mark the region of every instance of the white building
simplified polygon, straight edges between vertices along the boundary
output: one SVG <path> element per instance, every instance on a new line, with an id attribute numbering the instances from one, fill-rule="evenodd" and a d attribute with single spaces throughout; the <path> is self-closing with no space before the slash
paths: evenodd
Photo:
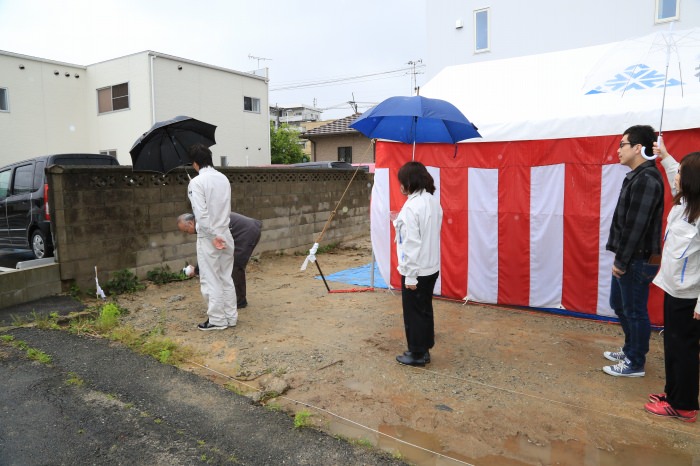
<path id="1" fill-rule="evenodd" d="M 314 122 L 321 121 L 322 110 L 315 107 L 303 104 L 292 104 L 294 105 L 280 106 L 278 105 L 270 107 L 270 119 L 276 123 L 276 125 L 287 124 L 291 126 L 302 126 L 307 122 Z"/>
<path id="2" fill-rule="evenodd" d="M 481 0 L 477 2 L 465 0 L 431 0 L 426 2 L 427 59 L 427 79 L 431 78 L 447 66 L 551 52 L 609 43 L 647 34 L 668 28 L 672 21 L 674 29 L 685 29 L 700 26 L 700 0 L 598 0 L 576 1 L 548 0 Z"/>
<path id="3" fill-rule="evenodd" d="M 129 150 L 138 137 L 158 121 L 167 120 L 179 115 L 185 115 L 216 125 L 216 145 L 212 146 L 215 166 L 225 160 L 227 165 L 261 165 L 270 163 L 268 84 L 266 77 L 213 66 L 151 51 L 147 51 L 86 66 L 71 64 L 0 51 L 0 165 L 39 155 L 72 152 L 114 154 L 122 164 L 131 165 Z"/>

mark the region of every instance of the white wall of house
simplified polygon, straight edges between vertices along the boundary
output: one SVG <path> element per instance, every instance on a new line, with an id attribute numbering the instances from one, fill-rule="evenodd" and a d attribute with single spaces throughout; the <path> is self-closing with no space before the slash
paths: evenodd
<path id="1" fill-rule="evenodd" d="M 599 0 L 573 1 L 551 0 L 431 0 L 426 2 L 427 57 L 425 83 L 446 66 L 565 50 L 619 41 L 669 28 L 669 23 L 656 23 L 655 18 L 657 3 L 671 0 Z M 680 13 L 673 26 L 675 30 L 700 26 L 700 0 L 677 0 Z M 475 53 L 474 11 L 488 8 L 489 24 L 489 51 Z"/>
<path id="2" fill-rule="evenodd" d="M 5 88 L 7 92 L 9 111 L 0 111 L 0 165 L 43 154 L 77 151 L 83 152 L 87 150 L 84 142 L 88 136 L 87 120 L 82 104 L 86 86 L 86 71 L 84 67 L 8 53 L 0 53 L 0 88 Z"/>
<path id="3" fill-rule="evenodd" d="M 178 115 L 186 115 L 213 124 L 217 126 L 216 135 L 217 144 L 211 147 L 215 165 L 219 165 L 222 156 L 227 158 L 228 165 L 234 166 L 270 164 L 269 119 L 267 83 L 264 78 L 214 67 L 205 67 L 173 57 L 157 55 L 154 62 L 156 121 L 166 120 Z M 258 99 L 257 111 L 244 111 L 244 97 Z"/>
<path id="4" fill-rule="evenodd" d="M 154 121 L 166 120 L 179 115 L 187 115 L 216 125 L 217 144 L 212 147 L 215 165 L 220 165 L 221 156 L 226 156 L 228 165 L 261 165 L 270 163 L 268 86 L 265 78 L 216 67 L 153 52 L 143 52 L 86 66 L 73 65 L 0 51 L 0 88 L 6 88 L 9 100 L 9 111 L 0 113 L 0 166 L 34 156 L 52 153 L 115 151 L 121 164 L 131 165 L 129 150 L 138 137 L 152 126 Z M 100 114 L 98 110 L 98 89 L 122 84 L 129 83 L 129 108 Z M 244 96 L 259 99 L 257 111 L 244 111 Z"/>
<path id="5" fill-rule="evenodd" d="M 88 117 L 89 137 L 86 142 L 89 152 L 94 153 L 105 150 L 116 150 L 117 157 L 121 164 L 128 165 L 132 164 L 129 151 L 135 141 L 152 126 L 151 93 L 148 52 L 143 52 L 87 66 L 88 84 L 84 99 L 84 110 Z M 98 109 L 98 89 L 118 85 L 128 82 L 129 94 L 129 108 L 99 114 Z"/>

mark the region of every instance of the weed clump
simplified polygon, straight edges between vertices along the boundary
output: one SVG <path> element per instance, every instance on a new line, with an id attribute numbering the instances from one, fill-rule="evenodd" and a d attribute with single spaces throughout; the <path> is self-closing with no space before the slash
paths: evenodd
<path id="1" fill-rule="evenodd" d="M 301 410 L 295 414 L 294 421 L 294 427 L 298 429 L 311 426 L 310 420 L 311 416 L 310 412 L 305 410 Z"/>
<path id="2" fill-rule="evenodd" d="M 114 303 L 108 303 L 103 305 L 95 321 L 95 328 L 101 333 L 106 333 L 118 326 L 119 322 L 119 318 L 123 311 Z"/>
<path id="3" fill-rule="evenodd" d="M 111 279 L 107 281 L 104 287 L 106 292 L 111 295 L 115 295 L 127 293 L 132 293 L 144 289 L 144 285 L 140 283 L 136 275 L 127 269 L 116 271 Z"/>
<path id="4" fill-rule="evenodd" d="M 168 265 L 165 265 L 165 267 L 159 267 L 153 270 L 147 272 L 147 279 L 153 283 L 160 285 L 172 282 L 184 280 L 188 278 L 181 272 L 177 273 L 171 271 Z"/>

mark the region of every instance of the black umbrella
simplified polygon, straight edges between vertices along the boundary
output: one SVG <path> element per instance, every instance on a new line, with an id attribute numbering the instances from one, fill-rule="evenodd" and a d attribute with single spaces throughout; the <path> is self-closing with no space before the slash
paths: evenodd
<path id="1" fill-rule="evenodd" d="M 214 134 L 217 126 L 185 116 L 178 116 L 172 119 L 156 123 L 136 141 L 130 151 L 134 171 L 152 171 L 165 174 L 177 167 L 184 165 L 191 164 L 187 151 L 190 146 L 198 143 L 210 147 L 216 143 Z"/>

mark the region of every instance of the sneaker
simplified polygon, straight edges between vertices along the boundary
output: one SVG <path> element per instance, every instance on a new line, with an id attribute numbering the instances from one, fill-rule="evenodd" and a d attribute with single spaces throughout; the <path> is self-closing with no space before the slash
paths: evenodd
<path id="1" fill-rule="evenodd" d="M 614 376 L 631 377 L 641 377 L 645 375 L 645 372 L 643 368 L 637 369 L 632 369 L 630 360 L 626 358 L 624 360 L 619 362 L 615 365 L 607 366 L 603 367 L 603 371 L 607 374 Z"/>
<path id="2" fill-rule="evenodd" d="M 696 422 L 697 416 L 697 410 L 686 410 L 674 409 L 668 402 L 662 401 L 657 402 L 650 402 L 645 404 L 645 410 L 650 413 L 659 416 L 676 418 L 685 422 Z"/>
<path id="3" fill-rule="evenodd" d="M 656 394 L 649 394 L 648 399 L 649 397 L 649 401 L 653 403 L 658 402 L 665 402 L 667 401 L 667 397 L 666 393 L 658 393 Z"/>
<path id="4" fill-rule="evenodd" d="M 198 329 L 203 331 L 216 330 L 224 330 L 228 327 L 225 325 L 221 326 L 217 325 L 213 325 L 209 323 L 209 319 L 203 323 L 198 325 L 197 327 Z"/>
<path id="5" fill-rule="evenodd" d="M 603 356 L 609 360 L 614 361 L 623 361 L 626 357 L 624 353 L 620 347 L 620 351 L 615 352 L 607 351 L 603 352 Z"/>

